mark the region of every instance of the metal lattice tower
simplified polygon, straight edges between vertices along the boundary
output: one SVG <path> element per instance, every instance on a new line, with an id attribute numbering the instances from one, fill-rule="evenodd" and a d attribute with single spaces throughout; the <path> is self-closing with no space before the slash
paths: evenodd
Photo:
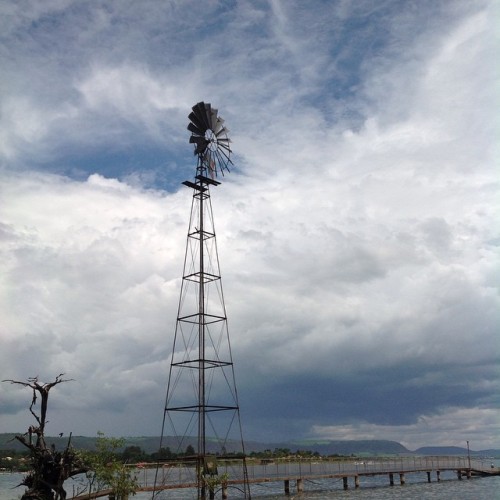
<path id="1" fill-rule="evenodd" d="M 229 169 L 231 151 L 224 122 L 210 105 L 202 102 L 193 107 L 188 128 L 193 133 L 189 141 L 194 144 L 197 164 L 194 182 L 188 181 L 183 182 L 193 193 L 182 281 L 167 389 L 161 442 L 179 455 L 189 449 L 195 453 L 184 458 L 196 471 L 197 499 L 214 498 L 218 491 L 227 494 L 227 483 L 237 480 L 238 497 L 250 498 L 238 399 L 218 256 L 210 190 L 221 184 L 215 178 Z"/>

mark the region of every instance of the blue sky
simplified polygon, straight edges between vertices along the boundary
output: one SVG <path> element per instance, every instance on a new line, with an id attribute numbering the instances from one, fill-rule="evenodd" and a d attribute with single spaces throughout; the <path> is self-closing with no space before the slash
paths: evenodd
<path id="1" fill-rule="evenodd" d="M 231 135 L 235 167 L 213 194 L 218 243 L 245 436 L 253 440 L 324 439 L 394 439 L 412 448 L 435 444 L 500 448 L 498 412 L 499 377 L 498 210 L 497 88 L 498 6 L 494 1 L 204 1 L 92 1 L 52 0 L 0 3 L 0 244 L 2 276 L 0 283 L 1 378 L 24 379 L 35 374 L 49 381 L 62 371 L 75 381 L 54 391 L 50 421 L 55 433 L 134 435 L 159 434 L 168 363 L 174 328 L 191 194 L 179 183 L 194 176 L 195 160 L 186 127 L 191 106 L 202 99 L 220 110 Z M 30 396 L 15 386 L 0 384 L 0 432 L 21 431 L 31 423 L 26 406 Z"/>

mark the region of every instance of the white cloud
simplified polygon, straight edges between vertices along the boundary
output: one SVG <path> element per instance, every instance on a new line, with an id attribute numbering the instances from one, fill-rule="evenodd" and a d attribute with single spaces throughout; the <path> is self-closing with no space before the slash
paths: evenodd
<path id="1" fill-rule="evenodd" d="M 241 396 L 266 416 L 255 387 L 260 384 L 270 391 L 296 376 L 322 390 L 341 376 L 345 384 L 365 386 L 368 378 L 378 376 L 388 385 L 453 389 L 448 403 L 421 401 L 396 423 L 381 427 L 377 408 L 364 408 L 366 425 L 332 423 L 337 433 L 393 437 L 407 431 L 414 436 L 412 446 L 431 444 L 432 427 L 443 445 L 460 441 L 454 429 L 444 429 L 440 406 L 453 406 L 454 419 L 489 418 L 496 382 L 489 367 L 497 356 L 494 325 L 499 321 L 498 285 L 492 277 L 498 266 L 498 236 L 493 223 L 498 205 L 498 183 L 494 170 L 495 75 L 491 69 L 496 29 L 489 2 L 471 8 L 466 1 L 434 12 L 436 19 L 391 4 L 365 3 L 357 10 L 345 3 L 332 8 L 328 16 L 293 3 L 242 4 L 228 10 L 214 2 L 206 7 L 219 14 L 218 29 L 201 26 L 188 6 L 150 2 L 137 23 L 127 29 L 136 7 L 113 3 L 109 9 L 69 4 L 68 17 L 78 21 L 73 32 L 62 21 L 57 38 L 48 31 L 33 31 L 17 13 L 16 22 L 23 43 L 16 47 L 19 65 L 7 64 L 11 89 L 3 96 L 0 132 L 3 160 L 0 247 L 4 277 L 0 287 L 1 338 L 5 346 L 0 357 L 5 378 L 26 378 L 34 369 L 47 379 L 64 370 L 76 383 L 61 390 L 61 400 L 81 433 L 94 433 L 113 406 L 113 425 L 124 433 L 157 434 L 178 295 L 190 201 L 190 191 L 165 192 L 141 187 L 158 179 L 158 164 L 143 164 L 135 171 L 106 168 L 106 154 L 120 152 L 119 165 L 129 152 L 147 160 L 148 147 L 161 147 L 180 168 L 169 181 L 193 171 L 186 129 L 188 108 L 201 98 L 212 101 L 226 120 L 234 142 L 236 168 L 212 194 L 235 361 L 240 371 Z M 40 79 L 15 87 L 28 73 L 33 38 L 58 43 L 38 68 Z M 0 392 L 16 409 L 1 425 L 13 427 L 25 408 L 14 387 L 0 385 Z M 469 376 L 460 389 L 453 383 L 462 363 Z M 52 160 L 56 171 L 82 171 L 78 179 L 51 174 Z M 359 409 L 352 400 L 352 409 L 337 420 L 359 419 Z M 79 415 L 83 408 L 96 408 L 93 418 Z M 139 417 L 143 408 L 158 408 L 145 418 Z M 309 421 L 319 422 L 312 404 Z M 65 403 L 74 390 L 80 398 Z M 69 425 L 53 416 L 53 424 Z"/>
<path id="2" fill-rule="evenodd" d="M 471 450 L 491 449 L 491 440 L 487 436 L 498 435 L 500 430 L 496 410 L 490 409 L 472 408 L 468 409 L 458 408 L 444 408 L 439 413 L 432 415 L 422 415 L 415 424 L 408 425 L 386 426 L 362 423 L 328 426 L 313 426 L 313 433 L 317 438 L 334 440 L 343 439 L 386 439 L 400 442 L 410 450 L 414 450 L 421 447 L 423 442 L 430 446 L 454 446 L 465 448 L 469 440 Z M 439 442 L 435 437 L 439 435 Z"/>

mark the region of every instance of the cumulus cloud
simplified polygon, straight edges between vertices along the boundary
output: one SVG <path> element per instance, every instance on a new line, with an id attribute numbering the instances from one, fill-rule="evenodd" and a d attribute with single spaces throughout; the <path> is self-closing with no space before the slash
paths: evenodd
<path id="1" fill-rule="evenodd" d="M 76 381 L 59 387 L 55 402 L 65 417 L 51 416 L 52 425 L 82 433 L 154 434 L 158 432 L 177 305 L 191 194 L 177 186 L 195 171 L 185 128 L 190 106 L 203 98 L 219 108 L 234 141 L 235 169 L 212 194 L 225 295 L 245 427 L 251 439 L 288 439 L 305 436 L 396 439 L 413 448 L 426 444 L 461 444 L 464 422 L 485 421 L 485 432 L 467 424 L 471 438 L 486 445 L 492 434 L 498 387 L 495 327 L 499 322 L 498 269 L 498 236 L 493 223 L 498 206 L 498 183 L 494 171 L 494 112 L 496 76 L 492 69 L 496 37 L 493 3 L 456 1 L 442 6 L 429 1 L 418 11 L 396 2 L 334 2 L 318 10 L 301 2 L 207 3 L 204 25 L 188 3 L 147 2 L 138 17 L 134 3 L 112 2 L 105 8 L 89 2 L 51 2 L 23 16 L 12 2 L 3 4 L 11 20 L 3 42 L 6 90 L 2 95 L 0 248 L 4 278 L 0 286 L 2 378 L 50 377 L 63 371 Z M 5 408 L 4 431 L 17 430 L 25 406 L 16 387 L 0 385 Z"/>

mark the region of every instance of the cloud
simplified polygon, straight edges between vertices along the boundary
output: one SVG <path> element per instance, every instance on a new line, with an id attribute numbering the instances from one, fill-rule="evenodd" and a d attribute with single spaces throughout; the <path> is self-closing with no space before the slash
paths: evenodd
<path id="1" fill-rule="evenodd" d="M 490 431 L 498 387 L 495 327 L 499 322 L 497 233 L 494 225 L 499 185 L 494 172 L 494 112 L 496 77 L 492 69 L 496 33 L 492 3 L 453 2 L 445 6 L 429 2 L 418 11 L 396 2 L 334 2 L 316 10 L 300 2 L 208 3 L 202 20 L 191 4 L 150 2 L 137 14 L 135 4 L 49 3 L 24 15 L 7 2 L 11 23 L 4 42 L 7 92 L 3 93 L 0 149 L 2 164 L 0 247 L 4 275 L 0 288 L 2 378 L 51 377 L 63 371 L 76 381 L 56 388 L 54 403 L 64 416 L 51 415 L 51 425 L 79 433 L 158 434 L 172 343 L 191 195 L 179 183 L 192 175 L 195 166 L 186 131 L 188 109 L 200 99 L 210 100 L 226 120 L 233 141 L 235 168 L 213 192 L 213 205 L 238 386 L 248 438 L 269 440 L 312 436 L 405 438 L 409 447 L 427 444 L 461 444 L 460 426 L 478 417 Z M 30 420 L 17 387 L 0 384 L 1 401 L 8 401 L 2 423 L 7 432 Z M 477 443 L 486 443 L 494 433 L 467 426 Z"/>
<path id="2" fill-rule="evenodd" d="M 392 439 L 396 436 L 401 436 L 397 439 L 410 450 L 414 450 L 421 446 L 422 442 L 431 443 L 435 446 L 443 445 L 465 447 L 467 439 L 474 445 L 474 450 L 487 449 L 492 442 L 484 438 L 484 430 L 488 429 L 486 434 L 493 435 L 498 433 L 498 420 L 493 409 L 472 408 L 468 409 L 456 408 L 446 408 L 440 414 L 428 416 L 424 415 L 420 416 L 417 423 L 409 425 L 387 426 L 360 423 L 343 426 L 321 427 L 315 427 L 314 431 L 318 437 L 325 439 Z M 436 443 L 436 435 L 440 436 L 441 441 Z M 466 440 L 457 438 L 458 435 L 465 436 Z"/>

